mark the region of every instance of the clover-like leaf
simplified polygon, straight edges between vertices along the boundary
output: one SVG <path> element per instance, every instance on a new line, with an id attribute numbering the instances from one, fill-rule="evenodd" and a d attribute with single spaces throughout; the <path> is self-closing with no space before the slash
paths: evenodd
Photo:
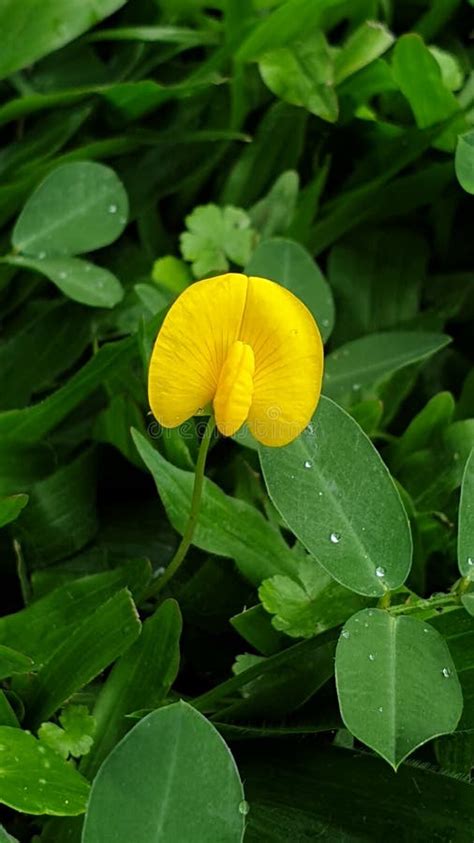
<path id="1" fill-rule="evenodd" d="M 249 216 L 241 209 L 231 206 L 220 208 L 214 204 L 196 207 L 186 219 L 187 231 L 182 234 L 180 240 L 181 251 L 185 259 L 191 262 L 195 277 L 200 277 L 216 272 L 226 272 L 229 268 L 229 262 L 242 266 L 249 260 L 256 237 Z"/>
<path id="2" fill-rule="evenodd" d="M 86 706 L 80 705 L 69 705 L 62 713 L 59 718 L 61 727 L 53 723 L 43 723 L 39 730 L 39 736 L 41 741 L 66 759 L 70 755 L 76 758 L 86 755 L 90 750 L 93 743 L 93 736 L 95 729 L 95 719 L 90 715 Z"/>

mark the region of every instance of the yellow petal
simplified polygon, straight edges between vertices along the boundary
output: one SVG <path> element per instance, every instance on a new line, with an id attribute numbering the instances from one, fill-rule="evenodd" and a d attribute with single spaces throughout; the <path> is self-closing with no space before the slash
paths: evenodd
<path id="1" fill-rule="evenodd" d="M 252 348 L 247 344 L 237 340 L 231 347 L 221 372 L 214 400 L 214 408 L 216 423 L 219 430 L 224 436 L 231 436 L 240 428 L 247 418 L 252 401 L 253 387 L 253 379 L 255 364 Z"/>
<path id="2" fill-rule="evenodd" d="M 149 401 L 154 415 L 164 427 L 176 427 L 195 414 L 213 400 L 223 365 L 227 358 L 230 349 L 237 339 L 245 305 L 248 282 L 247 277 L 240 274 L 226 274 L 195 283 L 186 289 L 171 307 L 165 319 L 154 346 L 150 364 L 148 385 Z"/>
<path id="3" fill-rule="evenodd" d="M 248 419 L 248 425 L 254 437 L 263 444 L 271 446 L 283 446 L 296 438 L 309 422 L 313 414 L 320 396 L 323 367 L 323 346 L 315 320 L 304 304 L 287 289 L 267 279 L 249 277 L 246 305 L 239 336 L 242 341 L 250 345 L 255 357 L 254 389 Z"/>

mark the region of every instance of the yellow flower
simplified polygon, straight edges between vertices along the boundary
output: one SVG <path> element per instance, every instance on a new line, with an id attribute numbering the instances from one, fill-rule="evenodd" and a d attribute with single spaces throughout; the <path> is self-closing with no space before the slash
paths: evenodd
<path id="1" fill-rule="evenodd" d="M 169 310 L 154 345 L 149 370 L 149 402 L 155 417 L 165 427 L 176 427 L 194 415 L 205 413 L 208 406 L 212 404 L 217 426 L 222 435 L 231 436 L 246 422 L 255 439 L 268 446 L 283 446 L 298 436 L 311 419 L 320 395 L 323 365 L 323 348 L 317 325 L 305 305 L 283 286 L 266 279 L 236 274 L 228 274 L 195 282 L 183 292 Z"/>

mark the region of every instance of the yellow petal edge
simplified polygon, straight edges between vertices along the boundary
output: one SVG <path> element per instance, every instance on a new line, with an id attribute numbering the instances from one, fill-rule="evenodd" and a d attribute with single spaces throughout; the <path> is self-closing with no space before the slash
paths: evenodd
<path id="1" fill-rule="evenodd" d="M 178 426 L 212 402 L 218 428 L 223 435 L 234 435 L 245 421 L 256 440 L 268 446 L 284 446 L 297 437 L 311 419 L 320 396 L 323 367 L 323 346 L 315 320 L 304 304 L 287 289 L 269 279 L 230 273 L 194 283 L 184 291 L 169 310 L 155 343 L 150 363 L 148 388 L 150 405 L 154 415 L 165 428 Z"/>

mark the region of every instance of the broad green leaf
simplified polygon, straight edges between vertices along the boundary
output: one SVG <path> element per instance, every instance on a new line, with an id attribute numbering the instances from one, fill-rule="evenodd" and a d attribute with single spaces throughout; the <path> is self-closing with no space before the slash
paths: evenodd
<path id="1" fill-rule="evenodd" d="M 430 45 L 429 50 L 436 60 L 440 68 L 444 85 L 451 91 L 457 91 L 462 87 L 464 76 L 463 70 L 460 62 L 454 54 L 446 51 L 436 46 Z"/>
<path id="2" fill-rule="evenodd" d="M 341 624 L 352 614 L 370 603 L 367 599 L 341 586 L 328 575 L 314 559 L 308 558 L 299 562 L 294 578 L 278 575 L 264 581 L 259 589 L 259 596 L 265 609 L 274 615 L 272 622 L 274 628 L 292 637 L 311 637 Z"/>
<path id="3" fill-rule="evenodd" d="M 263 752 L 261 742 L 234 744 L 250 808 L 245 843 L 282 843 L 322 840 L 334 843 L 407 840 L 413 843 L 454 841 L 469 843 L 472 836 L 472 818 L 474 810 L 474 795 L 472 785 L 466 780 L 443 773 L 427 765 L 409 763 L 401 765 L 396 773 L 383 761 L 371 753 L 349 750 L 309 740 L 297 742 L 287 741 L 267 742 Z M 367 810 L 370 804 L 375 810 Z"/>
<path id="4" fill-rule="evenodd" d="M 7 259 L 9 264 L 38 272 L 51 280 L 69 299 L 94 307 L 102 307 L 113 308 L 123 297 L 123 289 L 117 278 L 108 270 L 87 261 L 71 257 L 54 257 L 41 259 L 15 257 Z"/>
<path id="5" fill-rule="evenodd" d="M 28 722 L 37 726 L 48 718 L 73 694 L 91 681 L 125 651 L 139 635 L 141 626 L 134 603 L 128 590 L 124 589 L 104 603 L 92 614 L 84 617 L 83 621 L 76 626 L 73 632 L 41 667 L 28 687 L 22 687 L 22 695 L 26 705 Z"/>
<path id="6" fill-rule="evenodd" d="M 38 815 L 46 814 L 60 816 L 71 816 L 82 814 L 85 810 L 89 793 L 89 784 L 77 771 L 52 750 L 44 746 L 29 733 L 19 729 L 0 725 L 0 737 L 2 772 L 0 779 L 0 802 L 22 813 Z"/>
<path id="7" fill-rule="evenodd" d="M 90 715 L 87 707 L 82 705 L 68 705 L 59 716 L 60 727 L 54 723 L 43 723 L 38 732 L 38 736 L 43 743 L 67 759 L 70 755 L 77 758 L 88 753 L 94 741 L 95 719 Z"/>
<path id="8" fill-rule="evenodd" d="M 337 308 L 337 321 L 334 339 L 337 345 L 360 336 L 397 327 L 415 317 L 419 309 L 422 283 L 425 277 L 428 254 L 426 243 L 418 233 L 400 227 L 389 227 L 381 229 L 371 229 L 351 236 L 334 246 L 330 253 L 328 263 L 328 279 L 335 296 Z"/>
<path id="9" fill-rule="evenodd" d="M 155 261 L 152 268 L 152 280 L 157 284 L 161 286 L 174 295 L 181 293 L 192 282 L 192 277 L 188 266 L 180 259 L 172 255 L 167 255 Z"/>
<path id="10" fill-rule="evenodd" d="M 222 208 L 212 204 L 197 207 L 185 219 L 187 230 L 180 236 L 180 247 L 184 258 L 192 263 L 193 273 L 197 279 L 211 273 L 226 272 L 229 268 L 229 260 L 242 267 L 249 259 L 255 239 L 255 233 L 252 229 L 250 219 L 244 210 L 230 206 Z"/>
<path id="11" fill-rule="evenodd" d="M 250 209 L 249 215 L 253 225 L 260 234 L 261 238 L 266 238 L 285 234 L 292 220 L 295 211 L 298 194 L 299 182 L 298 172 L 290 170 L 281 174 L 276 180 L 268 194 Z"/>
<path id="12" fill-rule="evenodd" d="M 237 768 L 230 752 L 215 728 L 200 714 L 183 701 L 152 713 L 134 727 L 105 761 L 93 784 L 84 825 L 82 843 L 130 843 L 176 843 L 187 838 L 192 828 L 193 843 L 208 843 L 213 840 L 222 843 L 239 843 L 243 838 L 246 809 L 242 785 Z M 117 787 L 121 795 L 117 801 Z"/>
<path id="13" fill-rule="evenodd" d="M 282 238 L 271 238 L 261 243 L 257 248 L 245 268 L 245 272 L 249 275 L 261 276 L 276 281 L 287 288 L 302 300 L 316 319 L 324 341 L 330 336 L 334 323 L 334 304 L 331 290 L 318 266 L 305 248 L 296 242 Z"/>
<path id="14" fill-rule="evenodd" d="M 336 55 L 334 65 L 335 81 L 337 85 L 353 74 L 359 71 L 379 57 L 394 43 L 394 37 L 388 29 L 381 23 L 377 21 L 367 21 L 352 33 Z"/>
<path id="15" fill-rule="evenodd" d="M 10 677 L 16 674 L 22 674 L 30 672 L 34 669 L 33 661 L 28 657 L 8 646 L 0 645 L 0 680 Z"/>
<path id="16" fill-rule="evenodd" d="M 293 442 L 285 448 L 259 448 L 263 473 L 270 497 L 287 524 L 308 550 L 338 583 L 360 594 L 370 596 L 382 595 L 386 589 L 394 589 L 404 583 L 410 569 L 412 545 L 408 520 L 399 495 L 386 467 L 371 442 L 351 417 L 329 399 L 323 397 L 309 427 Z"/>
<path id="17" fill-rule="evenodd" d="M 47 0 L 39 6 L 34 0 L 22 0 L 20 5 L 14 0 L 4 0 L 0 9 L 0 30 L 4 33 L 2 53 L 0 61 L 0 78 L 8 76 L 18 70 L 31 64 L 41 57 L 62 47 L 113 13 L 124 5 L 126 0 L 63 0 Z"/>
<path id="18" fill-rule="evenodd" d="M 414 618 L 401 615 L 394 616 L 384 611 L 367 609 L 354 615 L 345 625 L 337 646 L 336 659 L 336 678 L 340 708 L 344 722 L 353 735 L 385 758 L 395 769 L 414 749 L 436 736 L 454 731 L 462 714 L 463 698 L 455 667 L 447 646 L 439 634 L 432 626 Z"/>
<path id="19" fill-rule="evenodd" d="M 12 236 L 13 245 L 18 252 L 41 259 L 67 255 L 74 255 L 94 250 L 109 244 L 118 238 L 126 225 L 128 213 L 128 199 L 122 184 L 113 170 L 106 166 L 92 161 L 84 161 L 64 164 L 50 172 L 31 195 L 17 221 Z"/>
<path id="20" fill-rule="evenodd" d="M 28 495 L 24 494 L 18 494 L 8 497 L 0 498 L 0 528 L 3 527 L 16 519 L 27 504 L 28 502 Z"/>
<path id="21" fill-rule="evenodd" d="M 72 582 L 66 583 L 22 610 L 0 618 L 0 642 L 24 653 L 34 660 L 35 664 L 41 664 L 49 660 L 54 653 L 65 641 L 69 640 L 84 618 L 89 617 L 117 592 L 127 586 L 135 596 L 142 592 L 150 576 L 150 567 L 148 561 L 138 561 L 114 570 L 76 579 Z"/>
<path id="22" fill-rule="evenodd" d="M 210 480 L 206 478 L 198 521 L 192 542 L 198 547 L 220 556 L 233 558 L 242 572 L 251 582 L 258 584 L 267 577 L 277 573 L 291 573 L 294 567 L 294 557 L 277 531 L 266 521 L 258 510 L 241 500 L 228 496 Z M 177 468 L 166 461 L 141 434 L 133 430 L 133 439 L 140 455 L 153 477 L 171 523 L 178 532 L 182 533 L 188 520 L 195 474 Z"/>
<path id="23" fill-rule="evenodd" d="M 333 63 L 329 47 L 323 32 L 314 30 L 285 46 L 264 54 L 259 62 L 259 69 L 263 80 L 272 93 L 292 105 L 301 106 L 322 119 L 332 123 L 336 121 L 338 116 L 338 102 L 334 87 L 335 81 Z"/>
<path id="24" fill-rule="evenodd" d="M 143 625 L 139 638 L 116 663 L 100 692 L 93 710 L 96 726 L 92 751 L 83 761 L 80 769 L 88 778 L 92 778 L 115 745 L 121 740 L 134 723 L 126 716 L 141 708 L 157 708 L 163 701 L 176 677 L 179 666 L 179 645 L 182 623 L 178 604 L 170 599 L 165 601 Z"/>
<path id="25" fill-rule="evenodd" d="M 473 449 L 467 462 L 465 468 L 462 483 L 459 511 L 458 556 L 459 569 L 462 575 L 474 579 L 474 449 Z"/>
<path id="26" fill-rule="evenodd" d="M 466 125 L 455 96 L 444 84 L 439 64 L 427 47 L 420 36 L 414 33 L 408 33 L 398 39 L 393 53 L 393 71 L 395 79 L 410 105 L 419 128 L 425 128 L 441 122 L 458 112 L 460 116 L 453 125 L 445 130 L 438 142 L 444 149 L 453 150 L 457 133 Z"/>
<path id="27" fill-rule="evenodd" d="M 474 129 L 459 136 L 457 142 L 455 157 L 455 168 L 457 178 L 462 188 L 470 194 L 474 194 Z"/>
<path id="28" fill-rule="evenodd" d="M 414 363 L 420 362 L 442 349 L 450 342 L 450 338 L 442 334 L 401 331 L 371 334 L 350 342 L 328 355 L 325 366 L 324 392 L 331 398 L 340 403 L 349 404 L 367 397 L 377 397 L 377 387 L 387 380 L 389 376 L 401 369 Z"/>

